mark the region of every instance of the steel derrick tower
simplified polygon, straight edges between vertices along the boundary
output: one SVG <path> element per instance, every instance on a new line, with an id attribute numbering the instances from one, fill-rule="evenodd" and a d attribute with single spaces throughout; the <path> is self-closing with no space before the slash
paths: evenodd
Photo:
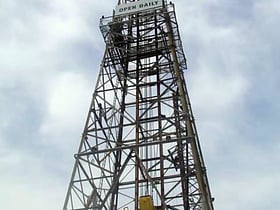
<path id="1" fill-rule="evenodd" d="M 196 128 L 184 77 L 184 71 L 187 67 L 180 37 L 173 4 L 165 1 L 155 0 L 140 0 L 138 1 L 119 1 L 112 17 L 102 17 L 100 21 L 100 28 L 106 44 L 106 48 L 97 79 L 96 85 L 78 151 L 75 155 L 75 163 L 63 209 L 68 210 L 157 210 L 162 209 L 183 210 L 214 210 L 205 168 Z"/>

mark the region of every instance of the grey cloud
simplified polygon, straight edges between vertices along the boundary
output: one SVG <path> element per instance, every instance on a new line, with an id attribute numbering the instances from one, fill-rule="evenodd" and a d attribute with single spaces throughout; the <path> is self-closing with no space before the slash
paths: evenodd
<path id="1" fill-rule="evenodd" d="M 76 151 L 92 91 L 104 48 L 104 44 L 98 28 L 100 15 L 111 15 L 115 2 L 83 0 L 85 1 L 33 1 L 8 1 L 1 5 L 0 21 L 3 26 L 0 30 L 0 92 L 0 115 L 2 120 L 0 124 L 0 171 L 5 173 L 0 185 L 8 193 L 0 195 L 6 201 L 1 205 L 7 209 L 59 209 L 62 205 L 73 163 L 73 155 Z M 240 209 L 253 210 L 275 208 L 279 200 L 274 193 L 279 183 L 276 176 L 280 172 L 274 163 L 279 162 L 278 153 L 279 149 L 277 127 L 279 120 L 279 58 L 279 31 L 277 27 L 279 20 L 279 4 L 277 0 L 261 1 L 239 1 L 231 2 L 220 0 L 214 0 L 206 2 L 179 0 L 175 2 L 182 39 L 189 62 L 189 69 L 186 74 L 193 107 L 213 193 L 216 209 Z M 19 203 L 8 202 L 15 196 L 14 191 L 21 199 Z M 71 117 L 75 118 L 75 123 L 71 122 Z M 25 176 L 19 176 L 24 170 Z M 52 107 L 58 108 L 54 113 Z M 73 91 L 75 95 L 68 95 Z M 78 93 L 82 98 L 76 97 Z"/>

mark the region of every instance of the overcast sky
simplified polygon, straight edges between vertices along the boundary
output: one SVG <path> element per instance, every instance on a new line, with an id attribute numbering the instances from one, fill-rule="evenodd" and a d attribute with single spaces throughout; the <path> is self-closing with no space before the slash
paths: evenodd
<path id="1" fill-rule="evenodd" d="M 77 150 L 89 105 L 97 74 L 105 46 L 98 27 L 101 15 L 110 16 L 117 1 L 77 0 L 6 0 L 0 0 L 0 160 L 0 210 L 58 210 L 62 208 L 74 161 L 73 155 Z M 206 1 L 194 0 L 174 0 L 183 44 L 188 61 L 187 82 L 206 164 L 212 193 L 215 198 L 214 207 L 218 210 L 251 210 L 278 209 L 280 205 L 279 193 L 280 185 L 280 144 L 279 140 L 280 100 L 280 28 L 280 0 L 210 0 Z"/>

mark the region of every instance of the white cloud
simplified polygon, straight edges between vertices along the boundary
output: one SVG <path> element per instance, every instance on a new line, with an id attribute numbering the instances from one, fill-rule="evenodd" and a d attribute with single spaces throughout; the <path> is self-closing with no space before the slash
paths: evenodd
<path id="1" fill-rule="evenodd" d="M 5 148 L 7 152 L 0 153 L 0 166 L 1 178 L 0 182 L 1 188 L 0 194 L 2 207 L 5 209 L 15 210 L 19 208 L 34 210 L 40 209 L 44 210 L 51 209 L 57 209 L 59 204 L 62 206 L 62 201 L 64 193 L 59 179 L 54 172 L 50 172 L 42 160 L 40 156 L 34 156 L 34 153 L 28 153 L 10 148 Z"/>
<path id="2" fill-rule="evenodd" d="M 216 199 L 217 209 L 226 208 L 230 210 L 239 209 L 249 209 L 260 210 L 266 208 L 273 208 L 274 205 L 271 201 L 277 202 L 277 197 L 278 195 L 275 190 L 280 187 L 280 182 L 278 178 L 279 170 L 275 164 L 279 161 L 279 157 L 277 154 L 279 150 L 279 144 L 275 145 L 274 148 L 265 146 L 261 147 L 243 142 L 241 143 L 243 144 L 237 143 L 234 148 L 234 153 L 224 153 L 224 155 L 220 157 L 219 163 L 220 167 L 219 171 L 212 172 L 215 176 L 212 184 Z M 232 202 L 233 197 L 239 202 Z"/>
<path id="3" fill-rule="evenodd" d="M 242 9 L 244 14 L 229 14 L 224 10 L 226 2 L 216 1 L 219 6 L 215 5 L 211 2 L 190 2 L 184 5 L 182 0 L 177 7 L 181 14 L 187 14 L 178 18 L 182 31 L 185 48 L 189 59 L 188 86 L 203 150 L 208 170 L 210 183 L 215 199 L 215 208 L 220 209 L 249 209 L 256 210 L 273 208 L 278 201 L 275 190 L 279 184 L 277 177 L 280 169 L 275 168 L 278 158 L 279 145 L 277 146 L 279 136 L 276 133 L 275 124 L 279 119 L 278 93 L 279 75 L 276 70 L 279 62 L 275 55 L 279 55 L 279 43 L 278 39 L 279 31 L 276 26 L 279 21 L 279 1 L 258 1 L 241 3 L 247 10 Z M 217 17 L 223 18 L 218 22 Z"/>
<path id="4" fill-rule="evenodd" d="M 87 113 L 96 76 L 104 46 L 98 27 L 100 15 L 110 15 L 116 2 L 83 0 L 27 1 L 11 0 L 1 4 L 0 20 L 2 25 L 0 32 L 0 101 L 0 156 L 1 188 L 0 195 L 3 209 L 13 210 L 18 209 L 59 209 L 62 205 L 73 163 L 73 154 L 77 149 Z M 207 168 L 217 209 L 244 209 L 249 210 L 272 209 L 279 204 L 275 189 L 279 188 L 278 176 L 280 172 L 277 166 L 279 149 L 277 127 L 274 123 L 279 121 L 279 74 L 277 70 L 279 65 L 279 32 L 278 27 L 280 6 L 278 0 L 260 1 L 244 1 L 238 11 L 238 4 L 232 5 L 228 1 L 216 0 L 205 2 L 179 0 L 175 2 L 181 34 L 189 62 L 188 79 L 189 93 L 192 102 Z"/>
<path id="5" fill-rule="evenodd" d="M 73 143 L 79 141 L 79 137 L 77 134 L 78 128 L 80 128 L 79 134 L 83 133 L 82 132 L 83 124 L 86 118 L 87 111 L 89 106 L 91 94 L 92 89 L 90 81 L 80 74 L 68 72 L 58 75 L 53 81 L 49 83 L 49 91 L 46 96 L 48 98 L 47 105 L 47 109 L 44 114 L 43 121 L 41 125 L 40 131 L 43 140 L 45 144 L 55 144 L 61 151 L 66 150 L 70 147 L 72 152 L 72 148 L 77 144 Z M 75 135 L 77 136 L 70 136 Z"/>
<path id="6" fill-rule="evenodd" d="M 208 68 L 204 70 L 200 70 L 200 74 L 195 74 L 191 79 L 190 85 L 194 91 L 191 95 L 194 95 L 195 100 L 194 107 L 201 110 L 204 115 L 210 114 L 212 119 L 216 115 L 223 113 L 225 114 L 231 110 L 235 109 L 236 106 L 240 104 L 240 100 L 242 100 L 246 92 L 247 87 L 246 80 L 239 75 L 220 75 L 214 72 L 210 72 Z"/>

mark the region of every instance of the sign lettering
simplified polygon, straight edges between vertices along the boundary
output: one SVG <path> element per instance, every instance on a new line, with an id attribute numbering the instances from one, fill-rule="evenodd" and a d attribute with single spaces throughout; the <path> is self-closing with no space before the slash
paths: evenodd
<path id="1" fill-rule="evenodd" d="M 120 15 L 124 14 L 137 12 L 142 11 L 148 9 L 152 9 L 158 7 L 163 7 L 162 0 L 139 0 L 141 1 L 129 2 L 131 3 L 121 4 L 116 6 L 115 15 Z"/>

